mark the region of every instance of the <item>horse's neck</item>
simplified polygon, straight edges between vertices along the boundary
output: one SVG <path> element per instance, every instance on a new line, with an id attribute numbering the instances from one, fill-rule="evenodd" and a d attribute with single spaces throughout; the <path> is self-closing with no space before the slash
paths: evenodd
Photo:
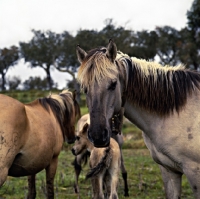
<path id="1" fill-rule="evenodd" d="M 151 114 L 148 112 L 144 110 L 139 107 L 136 106 L 128 101 L 126 101 L 125 108 L 124 116 L 128 119 L 139 128 L 143 131 L 146 132 L 152 129 L 157 127 L 154 125 L 156 121 L 160 121 L 164 119 L 155 114 Z"/>

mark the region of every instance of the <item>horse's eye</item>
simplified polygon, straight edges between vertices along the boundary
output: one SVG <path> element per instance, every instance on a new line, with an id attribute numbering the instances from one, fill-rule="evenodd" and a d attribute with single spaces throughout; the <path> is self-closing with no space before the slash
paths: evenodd
<path id="1" fill-rule="evenodd" d="M 117 81 L 115 81 L 111 83 L 108 89 L 111 90 L 115 90 L 117 83 Z"/>
<path id="2" fill-rule="evenodd" d="M 80 137 L 78 136 L 76 136 L 76 140 L 79 141 L 80 139 Z"/>
<path id="3" fill-rule="evenodd" d="M 106 53 L 106 49 L 102 49 L 102 52 L 105 53 Z"/>
<path id="4" fill-rule="evenodd" d="M 84 93 L 87 94 L 87 88 L 84 88 Z"/>

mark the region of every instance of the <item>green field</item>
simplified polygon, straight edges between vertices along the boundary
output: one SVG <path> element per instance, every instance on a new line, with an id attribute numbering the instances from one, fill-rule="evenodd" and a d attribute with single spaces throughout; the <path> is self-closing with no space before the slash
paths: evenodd
<path id="1" fill-rule="evenodd" d="M 130 196 L 129 199 L 164 199 L 164 194 L 162 180 L 158 166 L 151 158 L 147 149 L 124 149 L 123 152 L 125 164 L 128 172 L 128 180 Z M 74 172 L 73 167 L 71 164 L 74 158 L 70 150 L 71 146 L 69 146 L 64 150 L 62 151 L 59 157 L 59 164 L 56 175 L 55 180 L 55 198 L 60 199 L 68 198 L 73 199 L 77 198 L 77 196 L 74 192 L 73 188 L 74 180 Z M 22 199 L 26 198 L 27 192 L 27 178 L 25 177 L 18 178 L 8 177 L 7 181 L 0 190 L 0 198 L 11 199 Z M 84 168 L 79 180 L 80 188 L 80 198 L 84 199 L 91 198 L 91 190 L 90 181 L 85 181 L 85 175 L 88 169 L 87 164 Z M 43 171 L 37 175 L 37 198 L 41 199 L 45 198 L 45 172 Z M 183 181 L 183 188 L 182 199 L 192 199 L 192 193 L 184 176 Z M 121 175 L 120 176 L 119 185 L 118 190 L 119 198 L 125 198 L 123 195 L 123 181 Z"/>
<path id="2" fill-rule="evenodd" d="M 160 172 L 158 165 L 151 158 L 142 138 L 141 131 L 136 127 L 125 119 L 123 127 L 124 139 L 123 152 L 125 165 L 128 173 L 128 177 L 129 191 L 130 195 L 129 199 L 165 199 L 164 190 Z M 74 180 L 74 170 L 71 162 L 73 161 L 74 157 L 71 152 L 71 147 L 74 146 L 65 144 L 59 158 L 59 163 L 54 184 L 55 194 L 55 198 L 60 199 L 77 199 L 78 197 L 74 192 L 73 188 Z M 24 199 L 27 195 L 27 178 L 25 177 L 18 178 L 8 177 L 7 180 L 0 189 L 0 199 Z M 48 94 L 48 92 L 38 91 L 33 91 L 29 92 L 23 92 L 5 93 L 25 103 L 33 100 L 39 97 L 42 97 Z M 91 188 L 90 181 L 84 179 L 88 169 L 88 164 L 83 169 L 79 179 L 80 191 L 80 198 L 82 199 L 91 198 Z M 46 190 L 45 185 L 45 171 L 38 173 L 36 182 L 37 186 L 37 199 L 44 199 Z M 182 199 L 191 199 L 193 198 L 191 190 L 185 176 L 183 176 L 182 189 Z M 119 198 L 121 199 L 125 198 L 123 195 L 123 181 L 121 175 L 120 175 L 118 191 Z M 87 113 L 87 108 L 82 105 L 81 110 L 82 114 Z"/>

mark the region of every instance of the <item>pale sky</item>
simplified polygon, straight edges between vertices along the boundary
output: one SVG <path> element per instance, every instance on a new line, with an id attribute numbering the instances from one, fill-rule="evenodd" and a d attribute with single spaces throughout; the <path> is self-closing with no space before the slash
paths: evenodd
<path id="1" fill-rule="evenodd" d="M 186 13 L 191 7 L 193 0 L 0 0 L 0 48 L 9 47 L 12 45 L 18 46 L 19 42 L 29 42 L 33 36 L 31 30 L 32 29 L 45 31 L 50 30 L 54 32 L 61 33 L 64 31 L 68 31 L 75 36 L 77 30 L 82 29 L 90 29 L 101 30 L 105 25 L 104 23 L 105 19 L 111 18 L 116 26 L 122 26 L 135 31 L 146 30 L 154 30 L 156 26 L 161 26 L 168 25 L 179 30 L 186 26 L 187 20 Z M 31 76 L 41 76 L 43 79 L 46 75 L 42 68 L 30 69 L 21 61 L 18 65 L 8 71 L 6 77 L 19 76 L 23 81 L 27 79 Z M 64 88 L 66 84 L 66 80 L 70 78 L 66 73 L 61 73 L 52 69 L 53 71 L 51 72 L 53 80 L 58 83 L 60 89 Z"/>

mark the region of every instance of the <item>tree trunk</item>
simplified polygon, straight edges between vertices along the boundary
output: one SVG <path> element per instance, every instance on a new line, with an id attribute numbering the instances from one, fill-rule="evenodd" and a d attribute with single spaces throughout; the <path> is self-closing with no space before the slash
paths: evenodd
<path id="1" fill-rule="evenodd" d="M 52 81 L 50 71 L 50 66 L 48 66 L 46 70 L 47 76 L 47 81 L 49 89 L 50 91 L 52 88 Z"/>
<path id="2" fill-rule="evenodd" d="M 2 91 L 5 91 L 6 90 L 5 86 L 6 82 L 5 79 L 5 74 L 3 73 L 1 73 L 2 77 L 2 83 L 1 87 Z"/>

